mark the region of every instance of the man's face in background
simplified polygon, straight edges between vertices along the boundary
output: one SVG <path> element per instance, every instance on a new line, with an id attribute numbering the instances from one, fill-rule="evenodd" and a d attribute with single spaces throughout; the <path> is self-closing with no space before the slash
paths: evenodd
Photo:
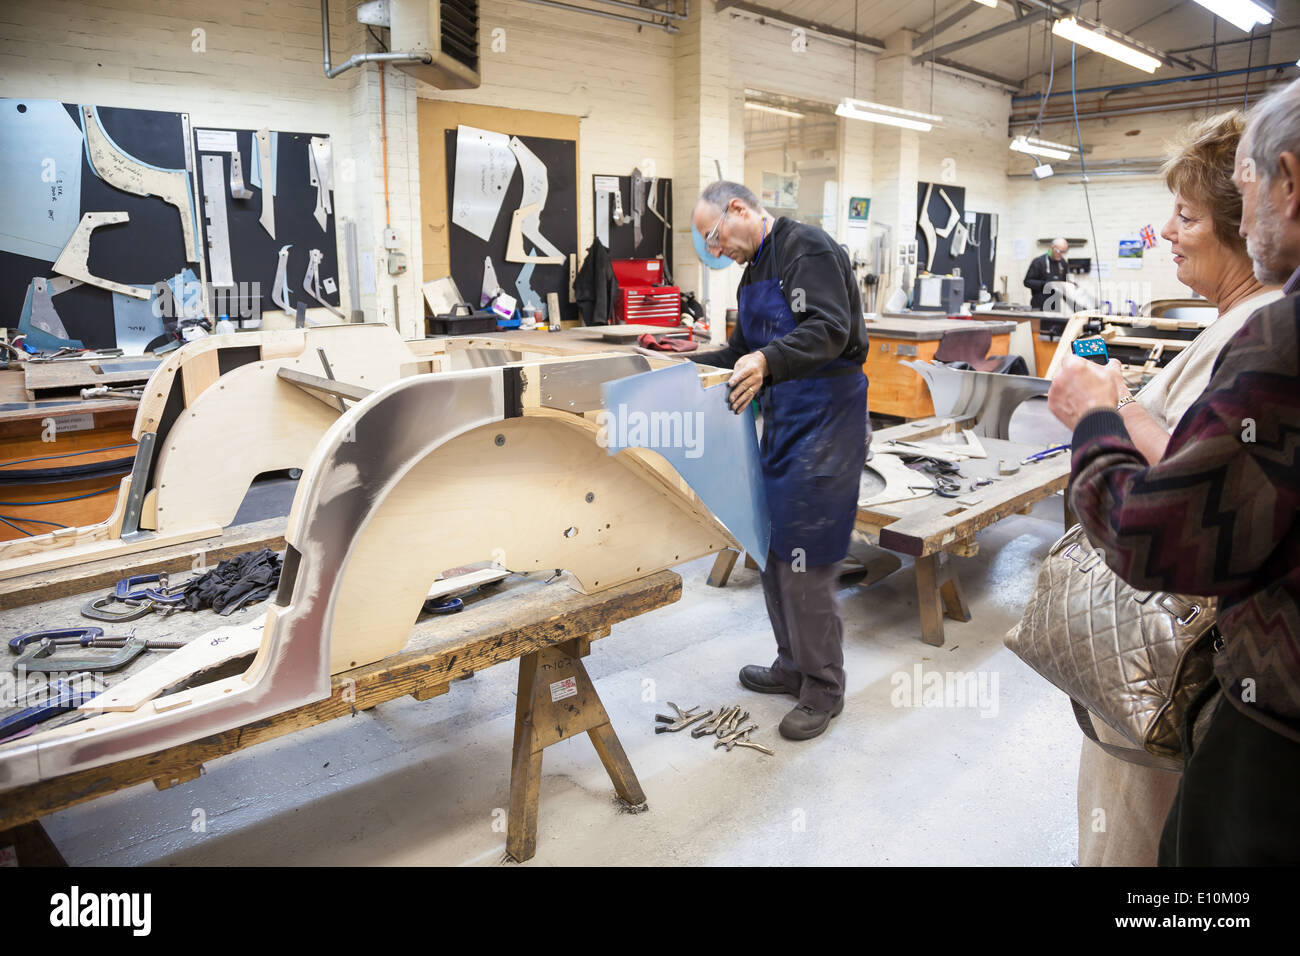
<path id="1" fill-rule="evenodd" d="M 1068 244 L 1061 244 L 1053 243 L 1050 248 L 1050 253 L 1052 261 L 1061 261 L 1068 252 L 1069 248 Z"/>

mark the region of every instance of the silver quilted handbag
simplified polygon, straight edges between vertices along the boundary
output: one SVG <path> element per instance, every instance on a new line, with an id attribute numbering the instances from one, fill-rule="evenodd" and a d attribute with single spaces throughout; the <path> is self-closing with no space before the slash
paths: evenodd
<path id="1" fill-rule="evenodd" d="M 1135 590 L 1106 566 L 1102 552 L 1094 547 L 1077 524 L 1054 544 L 1040 570 L 1036 587 L 1019 624 L 1006 634 L 1005 644 L 1028 665 L 1071 698 L 1082 730 L 1106 751 L 1134 763 L 1176 771 L 1181 765 L 1183 714 L 1211 679 L 1216 617 L 1214 599 Z M 1117 748 L 1098 740 L 1089 715 L 1095 715 L 1139 749 Z"/>

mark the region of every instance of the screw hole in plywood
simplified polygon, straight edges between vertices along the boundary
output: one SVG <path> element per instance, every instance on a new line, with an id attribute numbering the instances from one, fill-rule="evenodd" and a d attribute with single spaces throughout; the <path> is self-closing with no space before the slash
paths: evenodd
<path id="1" fill-rule="evenodd" d="M 563 533 L 564 537 L 569 538 L 575 537 L 578 533 L 578 528 L 570 526 Z"/>

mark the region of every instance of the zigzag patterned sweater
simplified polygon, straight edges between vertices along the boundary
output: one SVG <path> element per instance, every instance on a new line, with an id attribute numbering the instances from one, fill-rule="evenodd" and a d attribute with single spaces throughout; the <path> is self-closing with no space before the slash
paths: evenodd
<path id="1" fill-rule="evenodd" d="M 1221 352 L 1206 390 L 1178 423 L 1162 460 L 1150 468 L 1134 446 L 1117 411 L 1101 410 L 1087 413 L 1074 430 L 1069 501 L 1088 536 L 1106 555 L 1107 564 L 1126 582 L 1145 590 L 1217 596 L 1224 646 L 1214 663 L 1227 697 L 1241 712 L 1294 740 L 1300 740 L 1300 462 L 1300 295 L 1289 295 L 1256 312 Z"/>

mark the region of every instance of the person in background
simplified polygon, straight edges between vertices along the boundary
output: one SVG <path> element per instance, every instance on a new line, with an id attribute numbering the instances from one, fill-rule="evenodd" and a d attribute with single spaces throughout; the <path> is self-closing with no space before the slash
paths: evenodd
<path id="1" fill-rule="evenodd" d="M 739 672 L 742 685 L 759 693 L 788 694 L 799 701 L 778 726 L 784 738 L 800 740 L 820 735 L 844 705 L 843 630 L 837 595 L 839 563 L 846 555 L 856 515 L 858 494 L 868 446 L 867 381 L 862 369 L 867 353 L 867 333 L 857 282 L 846 252 L 821 228 L 769 214 L 745 186 L 721 180 L 705 188 L 694 209 L 693 224 L 711 253 L 724 255 L 746 267 L 738 288 L 738 322 L 725 348 L 687 356 L 700 364 L 735 369 L 729 382 L 731 408 L 738 414 L 759 398 L 763 414 L 760 457 L 771 524 L 771 542 L 761 580 L 778 652 L 771 666 L 748 665 Z"/>
<path id="2" fill-rule="evenodd" d="M 1060 283 L 1073 285 L 1068 268 L 1068 263 L 1065 257 L 1069 250 L 1069 244 L 1066 239 L 1059 237 L 1052 241 L 1048 252 L 1033 259 L 1024 279 L 1024 285 L 1031 290 L 1031 309 L 1042 310 L 1052 304 L 1056 306 L 1055 311 L 1064 311 L 1068 309 L 1068 303 L 1052 303 L 1052 290 L 1046 287 L 1051 283 Z"/>

